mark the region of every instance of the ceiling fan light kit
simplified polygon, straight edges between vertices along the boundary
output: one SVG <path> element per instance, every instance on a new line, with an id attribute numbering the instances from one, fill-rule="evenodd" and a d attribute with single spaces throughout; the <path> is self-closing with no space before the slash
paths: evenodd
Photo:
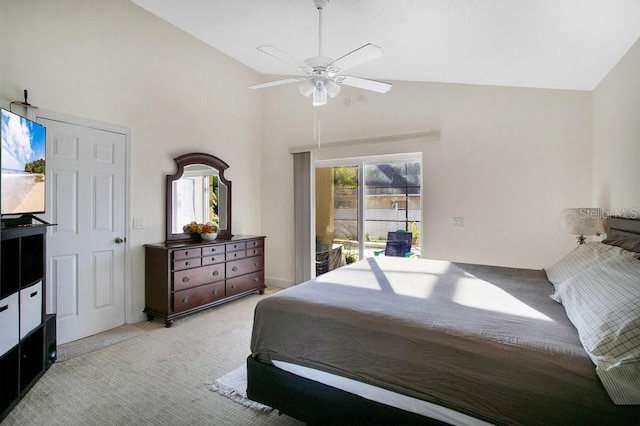
<path id="1" fill-rule="evenodd" d="M 335 60 L 322 56 L 322 12 L 330 0 L 313 0 L 315 6 L 318 10 L 319 14 L 318 56 L 312 57 L 302 61 L 287 53 L 273 46 L 258 46 L 259 51 L 291 64 L 304 72 L 305 76 L 288 78 L 248 86 L 252 89 L 259 89 L 297 82 L 301 82 L 298 88 L 300 93 L 306 97 L 312 96 L 312 106 L 321 106 L 326 104 L 327 96 L 334 98 L 340 93 L 341 85 L 351 86 L 380 93 L 386 93 L 391 89 L 392 85 L 388 83 L 356 77 L 341 74 L 343 71 L 382 56 L 383 52 L 381 48 L 372 44 L 368 43 Z"/>

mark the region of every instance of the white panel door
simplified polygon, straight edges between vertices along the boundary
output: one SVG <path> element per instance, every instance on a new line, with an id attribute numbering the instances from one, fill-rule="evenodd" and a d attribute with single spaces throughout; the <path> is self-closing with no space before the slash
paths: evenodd
<path id="1" fill-rule="evenodd" d="M 60 344 L 98 333 L 124 324 L 125 320 L 125 261 L 125 166 L 126 138 L 124 134 L 45 119 L 41 117 L 37 119 L 47 128 L 47 163 L 46 167 L 47 201 L 45 220 L 58 225 L 51 228 L 47 245 L 48 268 L 47 281 L 48 292 L 52 304 L 46 310 L 57 312 L 57 343 Z"/>

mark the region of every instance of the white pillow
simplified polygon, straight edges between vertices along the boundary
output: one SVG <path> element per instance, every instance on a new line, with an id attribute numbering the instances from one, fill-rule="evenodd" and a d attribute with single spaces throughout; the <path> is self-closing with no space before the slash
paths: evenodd
<path id="1" fill-rule="evenodd" d="M 620 255 L 609 258 L 564 281 L 556 292 L 562 302 L 568 316 L 578 331 L 583 346 L 596 366 L 596 371 L 614 404 L 640 404 L 640 260 L 633 257 L 632 253 L 626 251 Z"/>
<path id="2" fill-rule="evenodd" d="M 545 269 L 548 279 L 553 285 L 557 292 L 559 285 L 564 281 L 611 257 L 618 255 L 625 250 L 619 247 L 603 244 L 599 242 L 592 242 L 580 245 Z"/>

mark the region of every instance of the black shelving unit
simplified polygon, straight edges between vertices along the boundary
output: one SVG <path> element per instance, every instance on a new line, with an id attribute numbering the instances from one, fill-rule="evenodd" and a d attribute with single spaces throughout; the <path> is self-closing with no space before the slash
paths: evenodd
<path id="1" fill-rule="evenodd" d="M 45 253 L 47 224 L 36 224 L 6 228 L 1 230 L 0 269 L 0 422 L 8 414 L 55 360 L 56 347 L 55 340 L 55 314 L 46 315 L 46 280 Z"/>

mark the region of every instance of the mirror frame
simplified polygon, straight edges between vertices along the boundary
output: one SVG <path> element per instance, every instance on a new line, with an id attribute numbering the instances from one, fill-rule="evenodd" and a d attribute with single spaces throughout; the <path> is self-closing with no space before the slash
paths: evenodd
<path id="1" fill-rule="evenodd" d="M 217 240 L 229 240 L 232 236 L 231 228 L 232 222 L 231 210 L 232 198 L 231 182 L 224 177 L 224 171 L 229 168 L 229 165 L 220 159 L 212 155 L 204 153 L 188 153 L 174 158 L 177 168 L 177 172 L 172 175 L 167 175 L 166 188 L 166 241 L 183 240 L 188 240 L 192 239 L 191 234 L 185 233 L 172 233 L 173 211 L 172 205 L 173 197 L 173 183 L 181 178 L 183 174 L 185 166 L 195 164 L 202 164 L 212 167 L 218 171 L 220 181 L 227 186 L 227 201 L 226 212 L 227 226 L 225 230 L 221 229 L 218 234 Z"/>

